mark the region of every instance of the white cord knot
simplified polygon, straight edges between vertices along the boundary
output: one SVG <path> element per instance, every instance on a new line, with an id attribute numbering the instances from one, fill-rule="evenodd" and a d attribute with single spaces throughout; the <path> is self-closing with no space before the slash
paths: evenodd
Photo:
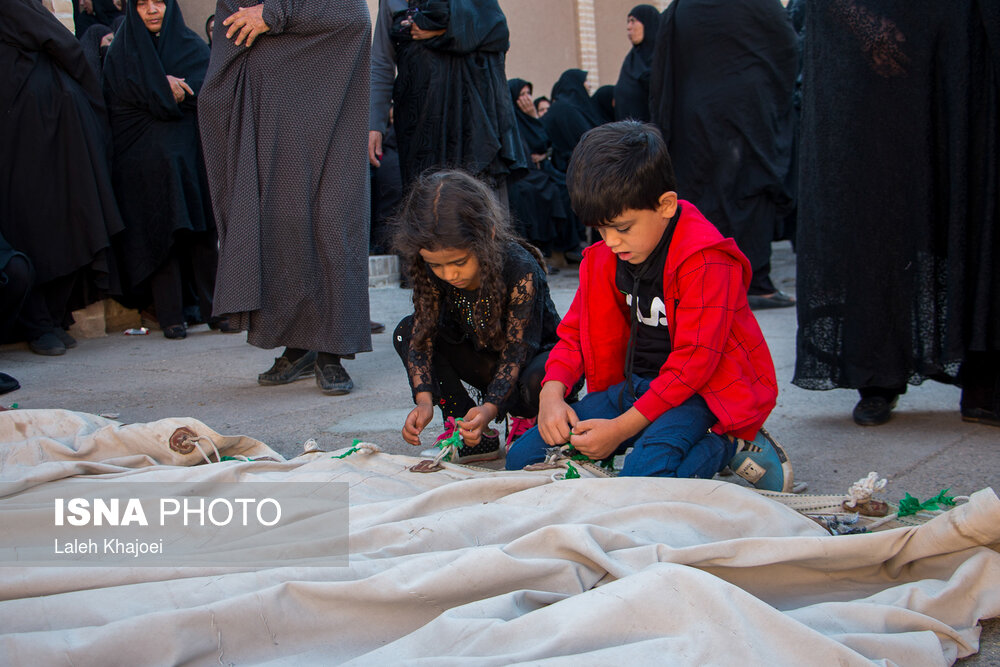
<path id="1" fill-rule="evenodd" d="M 848 508 L 854 508 L 873 499 L 874 494 L 882 491 L 886 488 L 888 481 L 886 478 L 879 478 L 878 472 L 870 472 L 867 477 L 859 480 L 852 485 L 848 491 L 848 500 L 844 501 L 844 506 Z"/>

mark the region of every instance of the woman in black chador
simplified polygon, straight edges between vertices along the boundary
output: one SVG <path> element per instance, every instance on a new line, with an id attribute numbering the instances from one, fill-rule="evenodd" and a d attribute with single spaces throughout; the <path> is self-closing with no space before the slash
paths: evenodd
<path id="1" fill-rule="evenodd" d="M 655 7 L 647 4 L 635 6 L 629 13 L 627 19 L 627 31 L 628 37 L 633 46 L 623 62 L 614 91 L 614 111 L 616 120 L 632 119 L 646 121 L 651 119 L 649 104 L 650 71 L 659 23 L 659 13 Z"/>
<path id="2" fill-rule="evenodd" d="M 532 101 L 532 83 L 516 78 L 508 81 L 510 92 L 518 122 L 519 133 L 526 153 L 530 156 L 531 166 L 526 175 L 511 184 L 510 191 L 510 209 L 519 233 L 541 250 L 547 257 L 554 251 L 578 250 L 579 236 L 576 229 L 575 217 L 571 216 L 564 176 L 553 168 L 549 159 L 551 143 Z"/>
<path id="3" fill-rule="evenodd" d="M 661 16 L 650 79 L 650 108 L 653 122 L 660 126 L 674 166 L 680 192 L 728 237 L 732 237 L 751 263 L 753 273 L 748 293 L 751 308 L 793 307 L 794 299 L 780 291 L 770 278 L 771 243 L 784 234 L 784 221 L 794 207 L 793 157 L 795 125 L 793 97 L 797 65 L 797 38 L 783 6 L 775 0 L 688 0 L 672 3 Z"/>
<path id="4" fill-rule="evenodd" d="M 177 0 L 127 0 L 125 22 L 108 51 L 104 66 L 104 90 L 108 102 L 114 141 L 113 175 L 116 194 L 127 229 L 117 243 L 131 300 L 152 299 L 158 320 L 167 338 L 184 338 L 186 329 L 182 295 L 185 279 L 191 282 L 202 316 L 210 315 L 217 263 L 216 236 L 200 146 L 196 114 L 197 97 L 208 66 L 209 50 L 202 39 L 185 26 Z M 209 321 L 213 328 L 225 327 L 225 321 Z"/>
<path id="5" fill-rule="evenodd" d="M 509 46 L 509 29 L 497 0 L 380 0 L 372 46 L 369 160 L 378 167 L 382 136 L 387 128 L 390 97 L 392 101 L 404 191 L 421 172 L 430 167 L 461 167 L 503 193 L 509 175 L 528 166 L 518 137 L 513 108 L 507 92 L 504 60 Z"/>
<path id="6" fill-rule="evenodd" d="M 567 169 L 572 152 L 582 135 L 588 130 L 603 123 L 600 111 L 596 103 L 590 96 L 585 85 L 588 72 L 578 69 L 571 69 L 563 72 L 553 87 L 551 95 L 552 102 L 548 112 L 542 118 L 542 123 L 552 142 L 552 153 L 551 160 L 554 167 L 564 173 Z"/>
<path id="7" fill-rule="evenodd" d="M 832 0 L 805 3 L 805 16 L 797 282 L 799 301 L 795 385 L 812 390 L 847 388 L 860 392 L 852 417 L 859 426 L 875 426 L 887 422 L 906 388 L 929 379 L 962 385 L 961 415 L 964 420 L 1000 426 L 1000 178 L 1000 4 L 997 0 L 945 3 L 928 0 Z"/>
<path id="8" fill-rule="evenodd" d="M 18 335 L 26 337 L 33 352 L 49 355 L 63 354 L 76 343 L 63 328 L 68 323 L 73 291 L 86 287 L 86 299 L 98 298 L 97 290 L 114 289 L 114 276 L 109 263 L 111 235 L 121 230 L 121 222 L 111 185 L 109 158 L 110 135 L 99 83 L 87 62 L 79 41 L 36 0 L 5 0 L 0 3 L 0 71 L 4 72 L 4 85 L 0 87 L 0 170 L 0 234 L 18 251 L 30 258 L 36 277 L 20 315 Z"/>

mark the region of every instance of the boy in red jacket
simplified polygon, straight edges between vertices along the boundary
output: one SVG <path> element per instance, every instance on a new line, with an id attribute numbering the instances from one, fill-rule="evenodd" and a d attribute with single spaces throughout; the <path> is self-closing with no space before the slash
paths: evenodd
<path id="1" fill-rule="evenodd" d="M 603 240 L 585 250 L 577 293 L 557 331 L 560 339 L 548 357 L 537 426 L 515 441 L 507 456 L 506 469 L 516 470 L 544 460 L 547 448 L 568 443 L 595 461 L 633 449 L 625 459 L 621 476 L 711 477 L 727 465 L 760 489 L 791 491 L 791 467 L 783 450 L 761 428 L 777 399 L 775 368 L 763 336 L 746 300 L 752 268 L 733 240 L 722 237 L 691 203 L 678 199 L 672 165 L 661 135 L 654 125 L 626 121 L 602 125 L 587 132 L 575 149 L 566 176 L 573 209 L 584 224 L 597 228 Z M 581 376 L 586 378 L 588 394 L 572 406 L 564 400 Z"/>

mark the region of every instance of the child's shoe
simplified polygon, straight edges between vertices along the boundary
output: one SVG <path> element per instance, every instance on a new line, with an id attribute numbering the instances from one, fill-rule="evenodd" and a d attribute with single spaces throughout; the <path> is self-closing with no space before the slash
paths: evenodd
<path id="1" fill-rule="evenodd" d="M 456 452 L 447 454 L 443 460 L 454 463 L 465 463 L 477 461 L 496 460 L 499 456 L 499 434 L 495 429 L 487 428 L 483 433 L 479 444 L 473 447 L 463 444 L 458 447 Z M 450 416 L 445 422 L 445 430 L 436 440 L 435 447 L 420 452 L 420 457 L 435 459 L 439 454 L 442 448 L 452 446 L 447 441 L 457 437 L 457 422 Z"/>
<path id="2" fill-rule="evenodd" d="M 770 435 L 763 427 L 752 441 L 736 438 L 736 453 L 729 463 L 729 466 L 735 474 L 741 477 L 758 489 L 777 492 L 791 493 L 793 488 L 793 472 L 792 467 L 784 450 Z"/>
<path id="3" fill-rule="evenodd" d="M 507 427 L 507 435 L 505 449 L 508 453 L 514 441 L 530 429 L 535 426 L 537 422 L 537 418 L 512 417 L 512 416 Z"/>
<path id="4" fill-rule="evenodd" d="M 457 423 L 453 417 L 448 417 L 444 423 L 445 428 L 443 433 L 436 439 L 433 447 L 423 450 L 419 453 L 419 457 L 435 459 L 443 446 L 441 442 L 451 439 L 457 429 Z"/>
<path id="5" fill-rule="evenodd" d="M 488 428 L 483 431 L 479 444 L 473 447 L 466 445 L 460 448 L 456 454 L 450 458 L 451 462 L 456 463 L 468 463 L 482 461 L 497 460 L 500 456 L 499 433 L 496 429 Z"/>

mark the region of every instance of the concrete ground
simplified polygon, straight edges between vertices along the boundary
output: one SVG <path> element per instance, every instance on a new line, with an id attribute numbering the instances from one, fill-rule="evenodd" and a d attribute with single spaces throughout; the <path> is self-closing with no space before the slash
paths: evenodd
<path id="1" fill-rule="evenodd" d="M 412 405 L 404 371 L 392 347 L 391 333 L 395 323 L 411 312 L 410 291 L 390 286 L 371 289 L 371 317 L 386 324 L 386 332 L 373 337 L 373 351 L 344 363 L 357 385 L 351 395 L 324 397 L 311 379 L 277 387 L 258 387 L 255 376 L 269 367 L 281 350 L 262 350 L 246 345 L 244 334 L 232 335 L 210 332 L 205 325 L 194 327 L 184 341 L 167 340 L 156 330 L 145 336 L 116 335 L 79 341 L 79 346 L 60 357 L 41 357 L 30 352 L 25 344 L 0 346 L 0 370 L 18 378 L 23 388 L 0 398 L 4 407 L 16 403 L 22 408 L 61 408 L 108 415 L 125 422 L 145 422 L 173 416 L 194 417 L 222 434 L 243 434 L 261 440 L 288 457 L 299 454 L 306 439 L 315 439 L 324 450 L 349 446 L 355 437 L 374 442 L 391 452 L 413 454 L 414 449 L 402 441 L 398 431 Z M 796 310 L 792 308 L 756 312 L 775 361 L 780 390 L 778 403 L 766 426 L 786 448 L 794 466 L 796 480 L 808 484 L 808 493 L 843 493 L 854 482 L 874 470 L 889 480 L 887 499 L 897 502 L 906 492 L 923 500 L 946 488 L 958 496 L 989 486 L 1000 490 L 1000 429 L 962 422 L 958 413 L 959 389 L 932 382 L 908 389 L 889 424 L 872 428 L 857 427 L 849 416 L 857 398 L 854 391 L 809 392 L 791 385 L 795 358 Z M 985 622 L 981 652 L 962 664 L 1000 666 L 1000 621 Z M 773 274 L 783 291 L 795 293 L 794 256 L 788 243 L 774 244 Z M 564 268 L 550 280 L 554 300 L 561 313 L 566 311 L 578 283 L 574 268 Z M 441 429 L 436 423 L 424 438 L 428 446 Z"/>

